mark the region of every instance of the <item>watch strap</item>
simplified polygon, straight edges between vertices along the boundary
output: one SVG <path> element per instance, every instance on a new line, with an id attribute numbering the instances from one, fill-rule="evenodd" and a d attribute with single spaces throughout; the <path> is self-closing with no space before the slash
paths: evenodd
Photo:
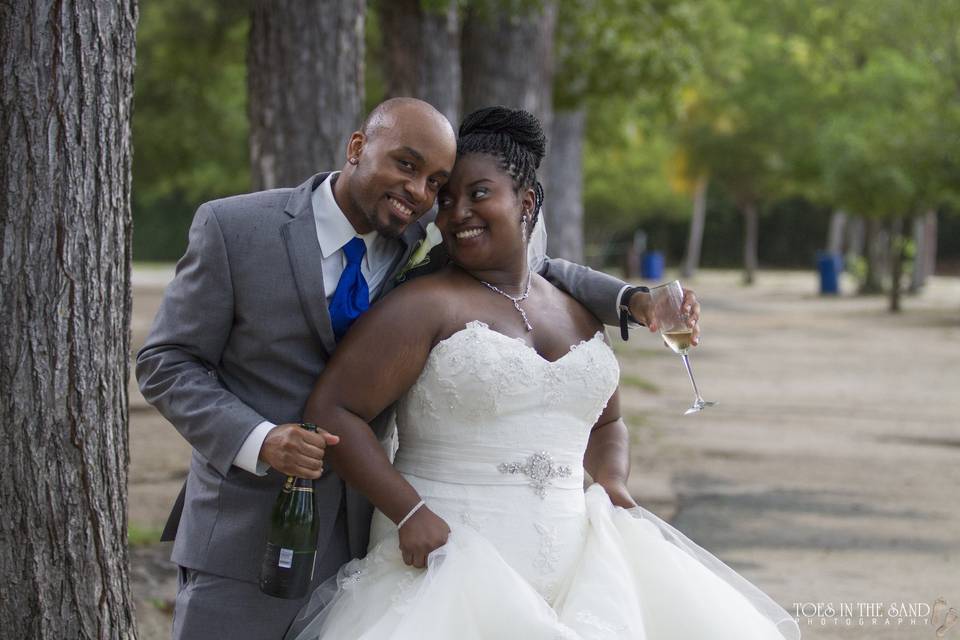
<path id="1" fill-rule="evenodd" d="M 625 341 L 629 340 L 628 323 L 631 322 L 641 324 L 629 311 L 629 304 L 633 295 L 639 292 L 649 293 L 649 288 L 645 286 L 635 286 L 624 290 L 620 297 L 618 304 L 619 310 L 619 321 L 621 338 Z"/>

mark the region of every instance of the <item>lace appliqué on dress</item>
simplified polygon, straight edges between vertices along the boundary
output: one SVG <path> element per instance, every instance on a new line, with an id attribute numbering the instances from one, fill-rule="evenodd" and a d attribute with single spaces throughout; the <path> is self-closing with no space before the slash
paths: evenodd
<path id="1" fill-rule="evenodd" d="M 415 593 L 415 583 L 420 570 L 407 569 L 405 574 L 399 581 L 391 598 L 392 608 L 402 614 L 407 612 L 412 604 Z"/>
<path id="2" fill-rule="evenodd" d="M 477 532 L 482 534 L 482 530 L 488 520 L 488 516 L 479 516 L 463 510 L 460 515 L 460 519 L 463 524 Z"/>
<path id="3" fill-rule="evenodd" d="M 627 627 L 624 625 L 616 625 L 602 619 L 593 613 L 587 610 L 581 610 L 576 613 L 574 617 L 577 621 L 595 629 L 597 633 L 590 633 L 591 640 L 601 640 L 605 638 L 616 637 L 611 635 L 624 631 Z"/>
<path id="4" fill-rule="evenodd" d="M 507 463 L 500 463 L 497 468 L 501 473 L 510 474 L 523 474 L 530 478 L 530 485 L 534 490 L 535 494 L 543 500 L 546 495 L 546 488 L 553 479 L 569 477 L 573 472 L 568 465 L 556 465 L 551 455 L 546 452 L 538 452 L 528 457 L 524 463 L 515 462 Z"/>
<path id="5" fill-rule="evenodd" d="M 543 575 L 554 573 L 556 570 L 556 566 L 559 561 L 559 551 L 557 547 L 559 534 L 556 526 L 548 526 L 537 521 L 534 526 L 540 538 L 540 546 L 537 557 L 533 561 L 533 566 Z"/>

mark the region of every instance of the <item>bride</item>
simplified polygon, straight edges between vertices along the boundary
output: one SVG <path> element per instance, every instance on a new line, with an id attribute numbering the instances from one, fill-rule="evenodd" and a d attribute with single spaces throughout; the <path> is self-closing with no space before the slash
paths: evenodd
<path id="1" fill-rule="evenodd" d="M 367 557 L 349 563 L 315 592 L 286 636 L 291 640 L 375 638 L 501 638 L 762 639 L 799 638 L 799 629 L 788 613 L 744 579 L 667 524 L 635 504 L 626 487 L 629 468 L 628 432 L 620 414 L 618 364 L 597 320 L 580 304 L 528 269 L 526 244 L 537 221 L 543 195 L 535 174 L 546 148 L 540 122 L 526 112 L 495 106 L 472 113 L 461 125 L 457 164 L 439 199 L 437 220 L 452 264 L 392 292 L 355 324 L 320 377 L 305 410 L 305 418 L 340 436 L 340 443 L 327 450 L 327 460 L 344 479 L 365 494 L 376 507 Z M 393 465 L 366 423 L 396 402 L 399 446 Z M 594 483 L 584 492 L 584 470 Z"/>

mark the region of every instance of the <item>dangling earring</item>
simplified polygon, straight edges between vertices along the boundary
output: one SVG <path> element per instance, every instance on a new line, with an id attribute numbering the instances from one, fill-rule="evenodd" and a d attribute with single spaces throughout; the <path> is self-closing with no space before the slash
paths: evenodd
<path id="1" fill-rule="evenodd" d="M 527 241 L 527 228 L 528 212 L 524 211 L 521 218 L 521 238 L 524 243 Z"/>

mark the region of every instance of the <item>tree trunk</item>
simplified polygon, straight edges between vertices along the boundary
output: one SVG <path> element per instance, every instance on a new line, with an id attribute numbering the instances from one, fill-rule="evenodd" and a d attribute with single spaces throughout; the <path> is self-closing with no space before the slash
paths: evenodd
<path id="1" fill-rule="evenodd" d="M 364 12 L 366 0 L 344 0 L 340 2 L 319 4 L 306 0 L 254 0 L 247 56 L 251 175 L 254 190 L 297 185 L 315 172 L 337 168 L 344 163 L 348 136 L 359 127 L 363 105 Z"/>
<path id="2" fill-rule="evenodd" d="M 924 242 L 926 248 L 925 255 L 926 259 L 923 266 L 925 277 L 927 277 L 935 275 L 936 269 L 938 234 L 938 216 L 936 210 L 928 210 L 924 216 L 924 229 L 925 233 Z"/>
<path id="3" fill-rule="evenodd" d="M 0 14 L 0 145 L 4 150 L 0 173 L 0 226 L 3 250 L 0 260 L 0 308 L 3 336 L 0 346 L 0 440 L 0 501 L 5 515 L 0 521 L 0 627 L 5 638 L 136 638 L 127 570 L 128 381 L 131 313 L 130 254 L 131 117 L 137 7 L 136 0 L 76 0 L 63 2 L 6 2 Z"/>
<path id="4" fill-rule="evenodd" d="M 884 233 L 878 220 L 872 217 L 867 220 L 865 239 L 865 251 L 867 265 L 865 277 L 860 289 L 860 294 L 875 294 L 883 291 L 882 274 L 885 270 L 886 256 Z"/>
<path id="5" fill-rule="evenodd" d="M 707 173 L 702 173 L 697 177 L 693 201 L 693 208 L 688 239 L 687 250 L 682 269 L 682 277 L 685 279 L 693 277 L 699 266 L 705 222 L 709 178 Z"/>
<path id="6" fill-rule="evenodd" d="M 889 243 L 890 269 L 891 281 L 889 303 L 889 312 L 894 313 L 901 312 L 901 281 L 903 270 L 904 256 L 903 219 L 898 217 L 892 221 L 890 226 Z"/>
<path id="7" fill-rule="evenodd" d="M 386 97 L 406 96 L 415 97 L 429 102 L 445 115 L 456 128 L 460 118 L 460 26 L 457 0 L 450 0 L 444 9 L 424 9 L 420 0 L 385 0 L 377 4 L 383 37 L 383 55 L 382 62 L 387 86 Z"/>
<path id="8" fill-rule="evenodd" d="M 912 220 L 912 235 L 914 251 L 910 282 L 908 290 L 910 293 L 915 294 L 921 291 L 925 284 L 927 275 L 927 252 L 929 248 L 927 245 L 926 216 L 918 216 Z"/>
<path id="9" fill-rule="evenodd" d="M 544 0 L 524 9 L 500 6 L 514 3 L 483 3 L 479 9 L 476 2 L 465 13 L 461 52 L 463 113 L 468 114 L 481 107 L 500 105 L 528 110 L 539 118 L 545 132 L 549 135 L 552 127 L 552 90 L 554 65 L 553 46 L 557 9 L 555 0 Z M 549 176 L 543 166 L 538 175 L 546 190 L 548 211 L 553 198 L 549 190 Z"/>
<path id="10" fill-rule="evenodd" d="M 743 282 L 747 285 L 752 285 L 755 281 L 755 276 L 758 266 L 758 208 L 755 202 L 749 201 L 742 205 L 742 212 L 744 216 L 744 267 Z"/>
<path id="11" fill-rule="evenodd" d="M 548 238 L 547 252 L 549 256 L 566 259 L 578 263 L 583 262 L 583 245 L 584 241 L 583 226 L 584 209 L 583 204 L 583 170 L 582 166 L 586 113 L 584 109 L 556 113 L 553 120 L 551 153 L 547 159 L 547 171 L 553 178 L 549 211 L 544 217 L 547 224 Z"/>
<path id="12" fill-rule="evenodd" d="M 862 216 L 853 216 L 848 222 L 846 226 L 846 240 L 847 252 L 849 255 L 859 257 L 863 255 L 865 242 L 865 237 L 866 233 L 864 220 Z"/>
<path id="13" fill-rule="evenodd" d="M 929 210 L 913 220 L 913 238 L 915 246 L 915 251 L 909 291 L 916 294 L 925 286 L 927 278 L 934 275 L 936 266 L 937 240 L 937 210 Z"/>
<path id="14" fill-rule="evenodd" d="M 827 252 L 834 254 L 842 254 L 843 248 L 843 240 L 847 219 L 847 214 L 843 210 L 837 209 L 832 212 L 828 232 L 826 247 Z"/>

